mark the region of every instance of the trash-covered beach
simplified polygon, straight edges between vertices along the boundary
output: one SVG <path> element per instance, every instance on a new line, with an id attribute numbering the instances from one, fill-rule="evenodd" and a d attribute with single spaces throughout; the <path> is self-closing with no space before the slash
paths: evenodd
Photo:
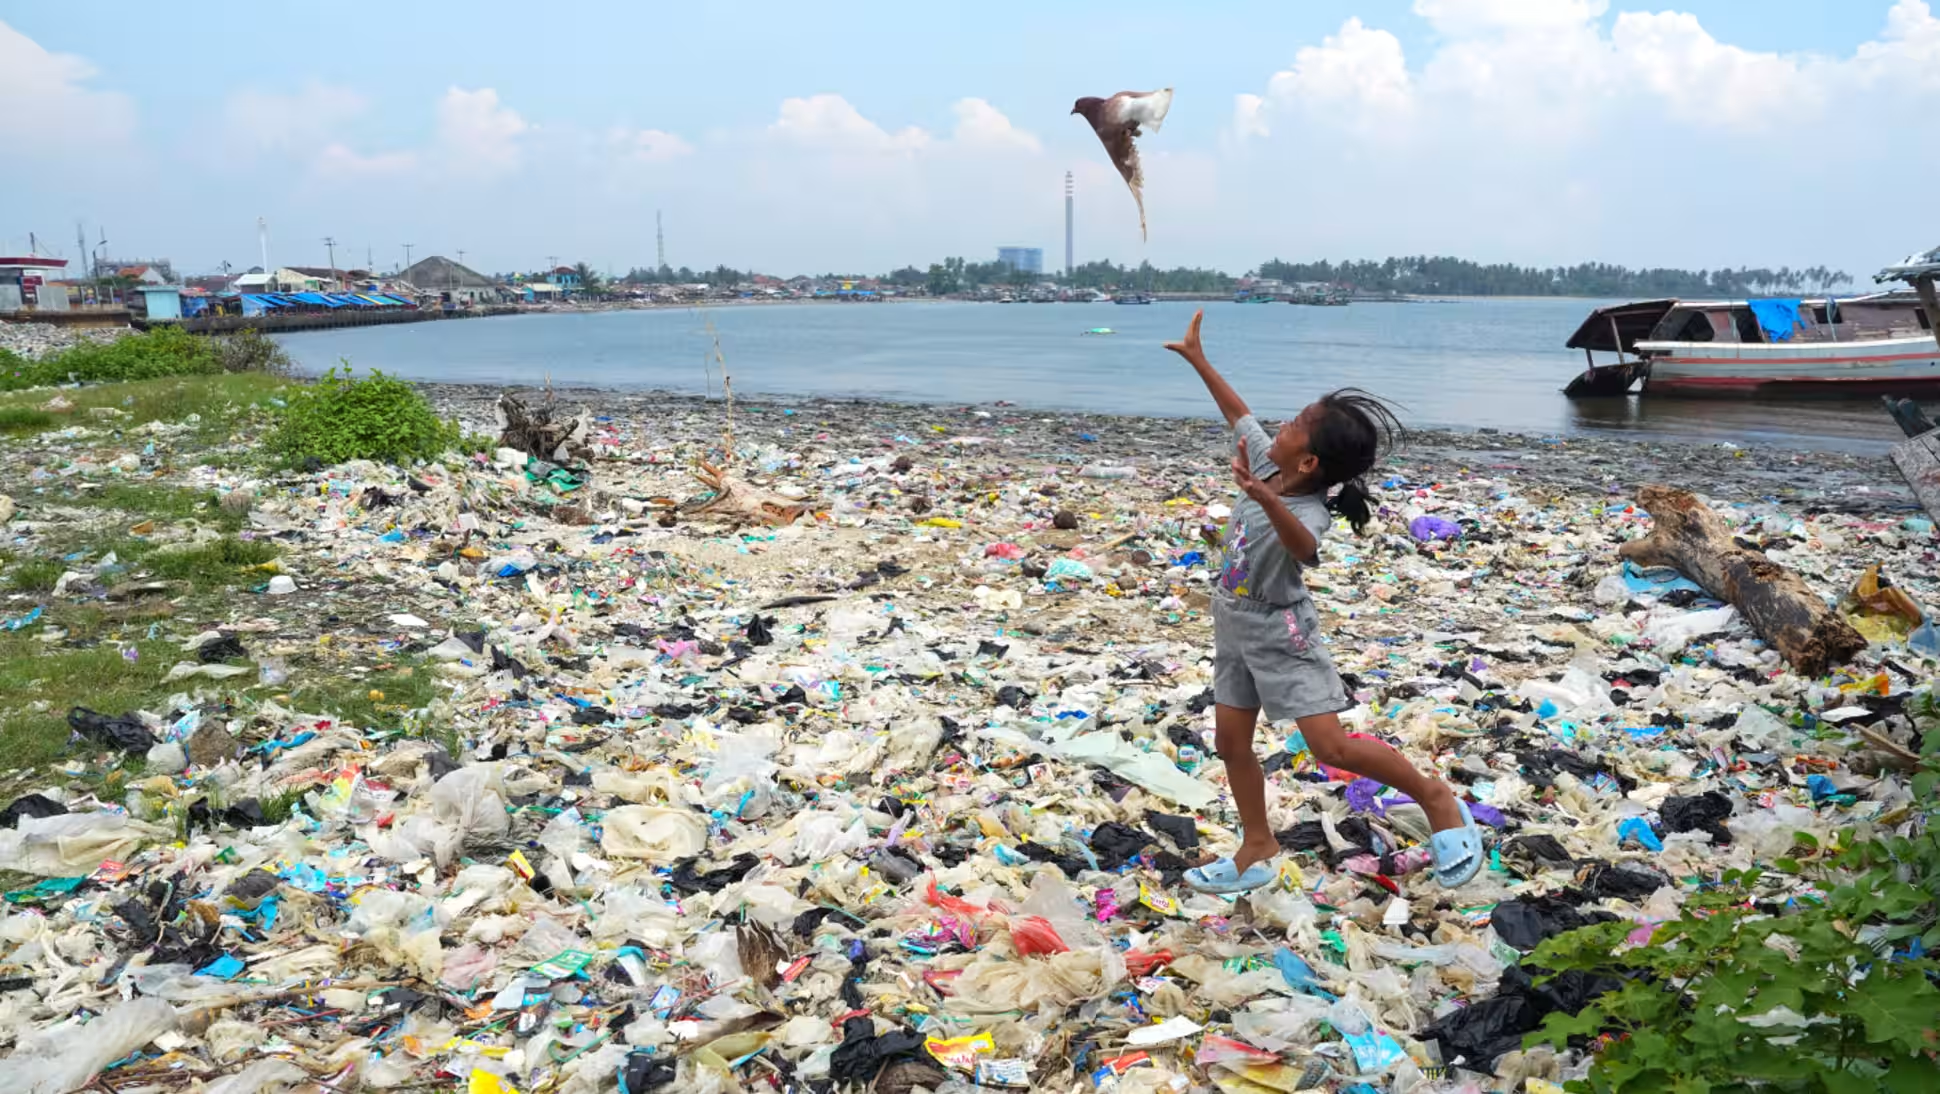
<path id="1" fill-rule="evenodd" d="M 1211 735 L 1209 587 L 1231 488 L 1226 432 L 1212 422 L 850 402 L 745 400 L 563 391 L 587 417 L 559 452 L 504 447 L 404 469 L 365 462 L 276 471 L 252 459 L 261 417 L 124 424 L 93 410 L 62 429 L 0 439 L 8 568 L 60 560 L 45 584 L 0 592 L 7 649 L 82 655 L 155 673 L 155 698 L 133 708 L 37 709 L 34 687 L 5 696 L 13 728 L 64 720 L 74 739 L 57 759 L 9 778 L 0 951 L 1 1075 L 19 1090 L 891 1091 L 1552 1091 L 1582 1071 L 1585 1047 L 1523 1049 L 1523 1035 L 1614 985 L 1532 977 L 1522 958 L 1560 931 L 1613 918 L 1648 934 L 1728 869 L 1778 868 L 1802 832 L 1907 835 L 1924 820 L 1910 790 L 1939 646 L 1923 614 L 1940 601 L 1933 526 L 1882 458 L 1594 438 L 1427 432 L 1378 468 L 1379 527 L 1330 537 L 1310 582 L 1355 707 L 1348 728 L 1392 741 L 1454 781 L 1486 828 L 1490 868 L 1452 892 L 1427 877 L 1422 811 L 1367 780 L 1338 781 L 1282 729 L 1262 730 L 1280 882 L 1237 901 L 1194 894 L 1181 873 L 1237 837 Z M 1684 574 L 1626 564 L 1617 550 L 1652 527 L 1636 491 L 1654 481 L 1694 491 L 1729 522 L 1736 541 L 1791 569 L 1872 643 L 1849 664 L 1804 677 Z M 434 405 L 493 435 L 496 388 L 432 387 Z M 212 592 L 153 559 L 220 553 L 228 583 Z M 191 500 L 161 515 L 113 504 L 134 486 Z M 705 464 L 726 473 L 731 498 L 709 501 Z"/>

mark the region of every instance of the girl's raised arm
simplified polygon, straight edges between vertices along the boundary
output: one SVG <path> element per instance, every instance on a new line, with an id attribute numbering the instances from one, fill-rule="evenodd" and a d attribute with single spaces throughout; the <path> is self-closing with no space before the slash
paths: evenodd
<path id="1" fill-rule="evenodd" d="M 1178 354 L 1191 364 L 1204 382 L 1230 427 L 1251 413 L 1249 407 L 1224 378 L 1212 367 L 1203 350 L 1200 335 L 1203 309 L 1196 312 L 1182 341 L 1166 343 L 1164 347 Z"/>

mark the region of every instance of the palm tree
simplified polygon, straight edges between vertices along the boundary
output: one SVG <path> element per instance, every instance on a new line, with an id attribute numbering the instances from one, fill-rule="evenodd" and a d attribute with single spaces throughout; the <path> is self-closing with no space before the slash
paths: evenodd
<path id="1" fill-rule="evenodd" d="M 584 291 L 596 291 L 600 286 L 601 276 L 585 262 L 579 262 L 574 265 L 573 269 Z"/>

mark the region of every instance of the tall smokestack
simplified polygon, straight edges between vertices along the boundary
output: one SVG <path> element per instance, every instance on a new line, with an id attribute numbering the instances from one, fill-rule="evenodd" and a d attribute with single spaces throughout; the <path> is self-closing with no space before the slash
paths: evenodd
<path id="1" fill-rule="evenodd" d="M 1067 278 L 1072 277 L 1074 270 L 1073 223 L 1074 185 L 1072 172 L 1067 171 L 1065 183 L 1065 273 Z"/>

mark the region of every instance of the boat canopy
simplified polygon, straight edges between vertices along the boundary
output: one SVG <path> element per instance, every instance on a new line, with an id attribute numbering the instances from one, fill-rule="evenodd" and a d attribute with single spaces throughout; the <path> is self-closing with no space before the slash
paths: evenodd
<path id="1" fill-rule="evenodd" d="M 1658 323 L 1679 301 L 1675 299 L 1658 299 L 1610 306 L 1594 310 L 1566 343 L 1566 348 L 1613 352 L 1626 352 L 1640 339 L 1647 338 Z"/>
<path id="2" fill-rule="evenodd" d="M 1911 283 L 1920 278 L 1940 275 L 1940 247 L 1910 256 L 1899 263 L 1885 268 L 1875 275 L 1875 281 L 1880 283 L 1896 280 Z"/>

